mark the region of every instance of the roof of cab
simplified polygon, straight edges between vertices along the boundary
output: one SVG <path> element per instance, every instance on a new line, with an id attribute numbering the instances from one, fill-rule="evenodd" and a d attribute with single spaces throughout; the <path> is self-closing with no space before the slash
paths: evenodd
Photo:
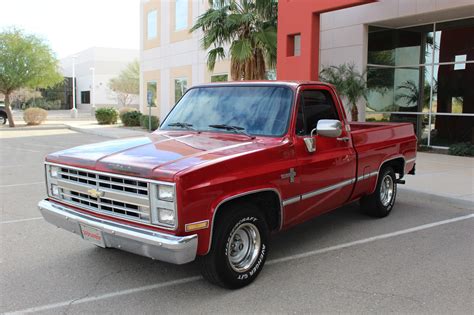
<path id="1" fill-rule="evenodd" d="M 201 84 L 193 86 L 193 88 L 200 87 L 206 87 L 227 86 L 286 86 L 290 87 L 294 89 L 302 85 L 317 85 L 332 86 L 330 84 L 318 81 L 271 81 L 264 80 L 260 81 L 238 81 L 218 82 Z"/>

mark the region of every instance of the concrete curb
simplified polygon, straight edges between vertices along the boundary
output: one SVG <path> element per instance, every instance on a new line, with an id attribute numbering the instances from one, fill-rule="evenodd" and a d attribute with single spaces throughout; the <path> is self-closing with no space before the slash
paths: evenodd
<path id="1" fill-rule="evenodd" d="M 462 207 L 466 207 L 468 209 L 474 210 L 474 203 L 467 199 L 462 198 L 458 198 L 444 194 L 438 193 L 430 193 L 416 189 L 401 187 L 399 185 L 398 189 L 402 192 L 416 194 L 418 197 L 423 198 L 431 202 L 438 203 L 443 203 L 456 204 Z"/>
<path id="2" fill-rule="evenodd" d="M 117 139 L 121 137 L 120 136 L 108 135 L 110 134 L 105 135 L 103 132 L 93 129 L 89 129 L 81 128 L 69 125 L 66 125 L 66 127 L 70 130 L 82 133 L 105 137 Z"/>
<path id="3" fill-rule="evenodd" d="M 69 125 L 64 125 L 70 130 L 82 133 L 87 134 L 105 137 L 114 139 L 118 139 L 134 137 L 141 136 L 145 136 L 149 133 L 144 132 L 131 130 L 115 129 L 115 127 L 113 127 L 109 128 L 110 131 L 117 130 L 119 130 L 119 133 L 115 134 L 113 132 L 109 132 L 101 130 L 99 130 L 103 128 L 83 128 L 75 126 Z M 126 135 L 122 134 L 125 132 L 135 133 L 137 134 L 132 134 Z M 106 128 L 108 127 L 104 127 L 104 129 Z"/>
<path id="4" fill-rule="evenodd" d="M 58 124 L 56 125 L 49 125 L 29 126 L 24 126 L 11 128 L 5 127 L 0 128 L 0 131 L 21 131 L 44 130 L 51 130 L 64 129 L 68 129 L 67 125 L 62 124 Z"/>

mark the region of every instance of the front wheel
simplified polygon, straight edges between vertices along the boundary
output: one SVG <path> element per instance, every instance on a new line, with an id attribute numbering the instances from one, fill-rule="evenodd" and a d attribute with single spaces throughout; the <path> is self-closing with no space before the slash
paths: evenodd
<path id="1" fill-rule="evenodd" d="M 396 199 L 397 189 L 396 176 L 394 171 L 392 167 L 385 167 L 380 171 L 379 175 L 376 188 L 374 192 L 370 195 L 366 196 L 361 199 L 361 206 L 363 211 L 371 216 L 380 218 L 388 216 L 393 208 Z"/>
<path id="2" fill-rule="evenodd" d="M 6 124 L 7 120 L 7 115 L 3 113 L 0 113 L 0 125 L 2 125 Z"/>
<path id="3" fill-rule="evenodd" d="M 244 287 L 254 281 L 262 269 L 266 259 L 268 251 L 268 237 L 269 233 L 267 224 L 264 218 L 254 205 L 245 203 L 239 203 L 220 210 L 225 212 L 214 225 L 215 228 L 210 251 L 207 255 L 201 258 L 201 270 L 204 277 L 210 282 L 226 288 L 233 289 Z"/>

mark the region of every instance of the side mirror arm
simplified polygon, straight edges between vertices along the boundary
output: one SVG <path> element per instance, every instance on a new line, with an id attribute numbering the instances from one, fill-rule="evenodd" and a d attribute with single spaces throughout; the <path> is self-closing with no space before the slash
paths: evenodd
<path id="1" fill-rule="evenodd" d="M 314 128 L 311 132 L 309 137 L 305 137 L 304 140 L 306 147 L 307 151 L 310 153 L 314 153 L 316 150 L 316 143 L 315 134 L 317 134 L 317 128 Z"/>

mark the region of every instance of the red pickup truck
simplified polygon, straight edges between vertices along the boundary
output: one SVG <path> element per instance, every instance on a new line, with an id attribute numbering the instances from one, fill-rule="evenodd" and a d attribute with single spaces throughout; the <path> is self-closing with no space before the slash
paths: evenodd
<path id="1" fill-rule="evenodd" d="M 224 83 L 196 86 L 188 90 L 155 132 L 145 137 L 124 139 L 77 147 L 48 155 L 45 163 L 48 198 L 39 202 L 39 208 L 46 221 L 74 233 L 99 246 L 116 248 L 170 263 L 181 264 L 191 262 L 199 256 L 204 277 L 214 283 L 229 288 L 243 287 L 253 281 L 262 269 L 269 252 L 269 238 L 272 233 L 291 227 L 349 203 L 359 201 L 364 212 L 376 217 L 387 217 L 395 202 L 398 186 L 406 174 L 414 174 L 417 141 L 412 124 L 376 123 L 348 123 L 340 98 L 331 85 L 318 82 L 254 82 Z"/>

